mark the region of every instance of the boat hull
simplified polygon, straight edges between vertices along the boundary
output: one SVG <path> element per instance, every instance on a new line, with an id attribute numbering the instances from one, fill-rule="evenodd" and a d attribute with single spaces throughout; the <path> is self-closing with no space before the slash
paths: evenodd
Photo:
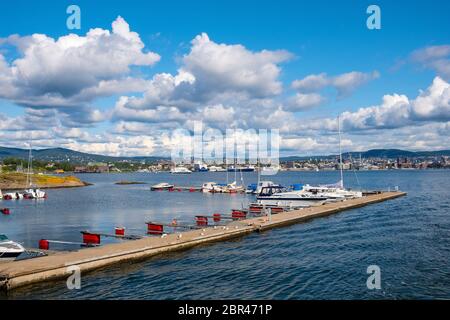
<path id="1" fill-rule="evenodd" d="M 263 197 L 257 197 L 257 203 L 263 205 L 273 206 L 290 207 L 303 207 L 316 206 L 321 205 L 325 203 L 327 199 L 317 198 L 319 199 L 309 198 L 294 198 L 296 197 L 288 198 Z"/>

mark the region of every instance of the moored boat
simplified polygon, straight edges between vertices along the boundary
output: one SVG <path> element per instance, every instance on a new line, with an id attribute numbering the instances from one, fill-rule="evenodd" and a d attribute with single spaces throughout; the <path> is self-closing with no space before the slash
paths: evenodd
<path id="1" fill-rule="evenodd" d="M 285 188 L 278 186 L 270 186 L 268 187 L 263 187 L 261 191 L 257 197 L 257 203 L 263 205 L 283 206 L 290 207 L 304 207 L 320 205 L 326 202 L 329 199 L 325 196 L 321 195 L 315 195 L 310 193 L 303 190 L 295 191 L 290 191 Z"/>
<path id="2" fill-rule="evenodd" d="M 15 259 L 21 254 L 25 251 L 24 247 L 20 244 L 8 239 L 6 235 L 2 234 L 0 234 L 0 261 L 13 260 Z"/>
<path id="3" fill-rule="evenodd" d="M 163 182 L 152 186 L 151 187 L 150 189 L 153 191 L 164 190 L 173 189 L 175 185 L 171 184 L 164 182 Z"/>
<path id="4" fill-rule="evenodd" d="M 173 168 L 170 172 L 172 174 L 190 174 L 193 172 L 188 169 L 184 167 L 181 166 Z"/>

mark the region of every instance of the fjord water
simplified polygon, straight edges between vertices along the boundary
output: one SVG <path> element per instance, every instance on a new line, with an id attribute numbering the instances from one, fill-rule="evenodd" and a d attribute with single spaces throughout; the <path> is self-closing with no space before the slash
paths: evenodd
<path id="1" fill-rule="evenodd" d="M 116 265 L 82 275 L 82 290 L 68 290 L 64 281 L 40 284 L 19 289 L 1 297 L 13 299 L 406 299 L 450 298 L 450 170 L 358 171 L 357 177 L 351 172 L 345 172 L 346 186 L 356 188 L 359 184 L 365 189 L 385 189 L 396 186 L 407 192 L 407 196 L 295 225 L 220 243 L 197 247 L 188 251 L 166 254 L 143 261 Z M 11 207 L 11 216 L 0 216 L 0 232 L 28 247 L 36 247 L 40 238 L 80 241 L 80 229 L 112 233 L 115 226 L 126 226 L 131 233 L 144 234 L 147 220 L 170 221 L 175 217 L 190 222 L 195 214 L 226 213 L 253 200 L 252 196 L 179 192 L 149 192 L 149 185 L 161 182 L 169 182 L 185 186 L 198 185 L 207 181 L 225 182 L 226 173 L 198 173 L 182 175 L 134 173 L 130 174 L 85 174 L 78 177 L 94 184 L 84 188 L 48 190 L 49 199 L 42 201 L 2 201 L 1 206 Z M 282 172 L 267 179 L 286 185 L 294 183 L 332 183 L 338 180 L 338 172 Z M 381 270 L 381 290 L 369 290 L 366 285 L 368 265 L 378 265 Z M 119 180 L 144 181 L 147 185 L 114 185 Z M 245 184 L 256 182 L 256 173 L 244 173 Z"/>

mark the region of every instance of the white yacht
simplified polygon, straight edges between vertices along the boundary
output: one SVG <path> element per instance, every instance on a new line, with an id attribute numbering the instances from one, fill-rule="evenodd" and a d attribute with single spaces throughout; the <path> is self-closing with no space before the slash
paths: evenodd
<path id="1" fill-rule="evenodd" d="M 355 198 L 362 198 L 362 191 L 355 191 L 344 189 L 342 181 L 339 181 L 338 183 L 330 185 L 325 185 L 313 186 L 307 185 L 309 184 L 303 186 L 303 190 L 310 193 L 323 195 L 329 198 L 329 199 L 340 200 Z"/>
<path id="2" fill-rule="evenodd" d="M 175 185 L 164 182 L 161 182 L 163 183 L 159 183 L 152 186 L 151 187 L 150 189 L 153 191 L 162 190 L 166 190 L 174 188 L 174 186 Z"/>
<path id="3" fill-rule="evenodd" d="M 335 201 L 354 198 L 360 198 L 363 196 L 361 191 L 355 191 L 344 188 L 343 163 L 342 159 L 341 138 L 340 119 L 338 116 L 337 120 L 337 124 L 339 136 L 339 159 L 340 179 L 337 183 L 333 184 L 315 186 L 305 185 L 302 190 L 313 194 L 327 197 L 331 201 Z"/>
<path id="4" fill-rule="evenodd" d="M 320 205 L 325 203 L 329 199 L 326 196 L 318 194 L 316 195 L 311 193 L 304 190 L 289 191 L 284 188 L 280 186 L 271 186 L 267 187 L 262 187 L 261 191 L 257 197 L 257 203 L 263 205 L 267 205 L 289 207 L 304 207 Z"/>
<path id="5" fill-rule="evenodd" d="M 249 186 L 248 187 L 245 191 L 246 193 L 253 194 L 260 194 L 263 187 L 270 187 L 272 186 L 277 187 L 281 187 L 280 185 L 275 183 L 271 181 L 260 181 L 256 184 L 253 184 Z"/>
<path id="6" fill-rule="evenodd" d="M 184 167 L 180 166 L 174 168 L 169 172 L 172 174 L 190 174 L 193 172 L 188 169 Z"/>
<path id="7" fill-rule="evenodd" d="M 202 188 L 202 192 L 205 193 L 218 193 L 222 192 L 222 188 L 224 187 L 218 185 L 216 182 L 205 182 L 207 183 L 203 183 Z"/>
<path id="8" fill-rule="evenodd" d="M 24 247 L 20 244 L 8 239 L 6 235 L 0 234 L 0 261 L 13 260 L 16 258 L 25 251 Z"/>

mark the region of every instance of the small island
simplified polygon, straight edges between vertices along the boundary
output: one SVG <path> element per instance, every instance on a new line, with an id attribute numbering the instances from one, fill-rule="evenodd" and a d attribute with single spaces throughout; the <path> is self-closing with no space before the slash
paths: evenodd
<path id="1" fill-rule="evenodd" d="M 37 187 L 42 189 L 51 188 L 60 188 L 81 187 L 89 185 L 88 183 L 82 181 L 74 176 L 56 176 L 40 174 L 33 174 L 32 177 L 33 185 Z M 28 188 L 27 183 L 27 175 L 23 173 L 0 173 L 0 190 L 10 190 L 23 189 Z"/>
<path id="2" fill-rule="evenodd" d="M 143 184 L 147 184 L 146 182 L 134 181 L 120 181 L 115 183 L 117 185 L 134 185 Z"/>

